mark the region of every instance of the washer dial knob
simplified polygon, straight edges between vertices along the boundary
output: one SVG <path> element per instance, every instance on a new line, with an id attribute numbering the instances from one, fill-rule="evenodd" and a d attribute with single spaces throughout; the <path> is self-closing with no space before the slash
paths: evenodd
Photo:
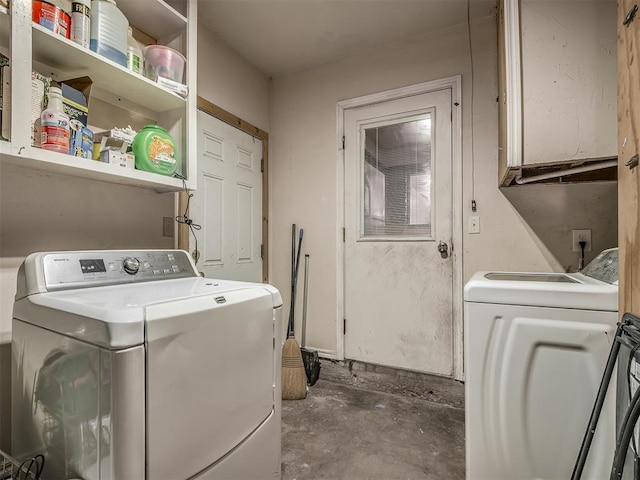
<path id="1" fill-rule="evenodd" d="M 135 275 L 138 271 L 140 267 L 140 263 L 138 259 L 132 257 L 128 257 L 124 259 L 123 264 L 123 268 L 126 273 L 133 275 Z"/>

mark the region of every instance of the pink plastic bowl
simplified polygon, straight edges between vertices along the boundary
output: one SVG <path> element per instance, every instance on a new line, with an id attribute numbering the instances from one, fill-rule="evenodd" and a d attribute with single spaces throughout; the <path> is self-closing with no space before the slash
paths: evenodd
<path id="1" fill-rule="evenodd" d="M 183 84 L 183 77 L 186 60 L 182 54 L 175 50 L 165 46 L 157 45 L 150 45 L 144 48 L 145 76 L 156 81 L 158 76 L 170 79 Z"/>

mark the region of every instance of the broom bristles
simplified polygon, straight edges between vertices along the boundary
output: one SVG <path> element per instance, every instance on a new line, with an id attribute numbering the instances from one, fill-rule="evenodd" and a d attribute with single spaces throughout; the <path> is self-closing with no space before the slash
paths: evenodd
<path id="1" fill-rule="evenodd" d="M 299 345 L 295 338 L 291 336 L 286 341 L 283 346 L 282 359 L 282 400 L 293 400 L 304 399 L 306 395 L 307 378 Z"/>

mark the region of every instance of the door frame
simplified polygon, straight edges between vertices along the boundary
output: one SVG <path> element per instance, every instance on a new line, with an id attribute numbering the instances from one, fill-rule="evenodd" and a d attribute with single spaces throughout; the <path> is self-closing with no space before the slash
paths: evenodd
<path id="1" fill-rule="evenodd" d="M 337 343 L 336 359 L 344 361 L 345 311 L 345 246 L 344 239 L 345 217 L 344 191 L 345 187 L 344 174 L 345 161 L 344 148 L 344 116 L 345 110 L 445 89 L 451 89 L 452 114 L 452 228 L 451 249 L 453 282 L 452 287 L 453 343 L 452 347 L 453 357 L 453 379 L 464 380 L 463 357 L 463 276 L 462 263 L 463 241 L 462 218 L 462 109 L 461 75 L 454 76 L 345 100 L 337 102 L 336 111 L 336 140 L 337 144 L 336 169 L 337 182 L 336 241 L 337 262 L 336 279 L 336 327 Z"/>
<path id="2" fill-rule="evenodd" d="M 261 253 L 262 259 L 262 281 L 266 283 L 269 277 L 269 239 L 268 230 L 269 196 L 268 158 L 269 134 L 248 122 L 199 96 L 197 96 L 197 109 L 230 125 L 262 141 L 262 162 L 261 166 L 262 176 L 262 249 Z M 179 222 L 176 237 L 177 248 L 189 251 L 189 229 L 187 225 Z M 188 204 L 188 193 L 183 191 L 178 194 L 176 204 L 176 215 L 182 216 Z"/>

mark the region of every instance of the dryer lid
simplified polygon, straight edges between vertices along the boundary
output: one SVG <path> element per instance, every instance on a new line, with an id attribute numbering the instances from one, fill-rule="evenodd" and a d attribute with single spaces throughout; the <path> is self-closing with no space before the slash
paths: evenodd
<path id="1" fill-rule="evenodd" d="M 269 285 L 210 279 L 199 277 L 126 285 L 116 285 L 70 290 L 66 290 L 34 294 L 16 301 L 14 305 L 14 318 L 106 348 L 113 349 L 124 348 L 144 343 L 145 308 L 150 305 L 161 305 L 192 298 L 203 297 L 215 298 L 223 296 L 228 292 L 243 290 L 255 291 L 257 295 L 268 291 L 273 309 L 282 306 L 282 301 L 277 289 Z"/>

